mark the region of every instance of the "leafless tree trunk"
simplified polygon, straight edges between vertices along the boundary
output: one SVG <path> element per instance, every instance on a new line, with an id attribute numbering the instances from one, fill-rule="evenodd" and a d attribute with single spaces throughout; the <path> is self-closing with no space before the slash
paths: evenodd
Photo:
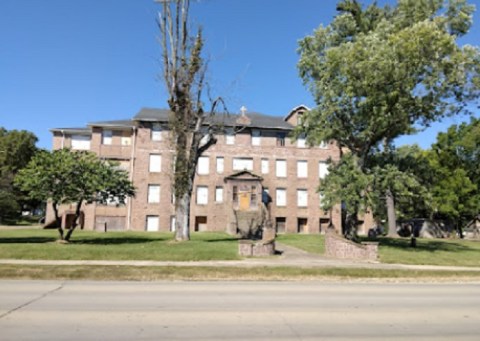
<path id="1" fill-rule="evenodd" d="M 211 111 L 204 112 L 202 101 L 202 92 L 204 87 L 205 73 L 206 66 L 201 55 L 203 46 L 202 32 L 200 28 L 195 37 L 189 35 L 189 12 L 190 0 L 156 0 L 161 3 L 162 9 L 158 19 L 158 25 L 160 32 L 160 42 L 162 49 L 163 78 L 169 95 L 168 103 L 172 114 L 170 118 L 170 129 L 174 152 L 173 186 L 175 201 L 175 237 L 177 241 L 190 240 L 190 206 L 197 163 L 200 156 L 208 147 L 216 142 L 212 129 L 204 133 L 205 119 L 214 113 L 216 106 L 220 103 L 224 103 L 219 99 L 213 101 Z M 201 141 L 207 135 L 208 139 Z"/>
<path id="2" fill-rule="evenodd" d="M 388 237 L 395 237 L 397 236 L 396 227 L 396 216 L 394 198 L 392 192 L 389 190 L 387 190 L 386 193 L 387 219 L 388 217 Z"/>

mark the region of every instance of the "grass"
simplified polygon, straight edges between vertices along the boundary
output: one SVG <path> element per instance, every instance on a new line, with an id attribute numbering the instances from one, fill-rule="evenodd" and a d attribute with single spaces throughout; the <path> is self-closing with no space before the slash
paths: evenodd
<path id="1" fill-rule="evenodd" d="M 26 229 L 19 230 L 0 230 L 0 259 L 34 259 L 57 260 L 142 260 L 175 261 L 226 260 L 232 260 L 239 259 L 237 242 L 236 238 L 223 233 L 192 233 L 190 243 L 178 243 L 174 241 L 172 233 L 119 232 L 101 233 L 88 231 L 75 231 L 70 244 L 63 244 L 56 242 L 58 235 L 56 230 Z"/>
<path id="2" fill-rule="evenodd" d="M 322 254 L 324 253 L 324 235 L 318 235 L 290 234 L 282 234 L 278 235 L 276 240 L 287 245 L 293 246 L 311 253 Z"/>
<path id="3" fill-rule="evenodd" d="M 58 280 L 120 280 L 143 281 L 172 280 L 211 280 L 269 280 L 332 280 L 377 279 L 428 281 L 437 280 L 476 281 L 480 280 L 480 272 L 448 271 L 365 269 L 335 268 L 315 268 L 281 267 L 257 267 L 251 268 L 225 267 L 197 267 L 187 266 L 183 267 L 165 266 L 159 267 L 141 266 L 92 266 L 84 265 L 80 266 L 26 265 L 0 265 L 0 278 L 17 279 Z"/>

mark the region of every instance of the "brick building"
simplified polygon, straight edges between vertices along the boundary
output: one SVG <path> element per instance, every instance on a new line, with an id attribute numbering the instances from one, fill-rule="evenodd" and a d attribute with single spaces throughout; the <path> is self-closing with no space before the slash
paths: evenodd
<path id="1" fill-rule="evenodd" d="M 193 231 L 224 231 L 235 233 L 235 228 L 232 224 L 232 214 L 244 210 L 256 210 L 263 202 L 267 203 L 271 222 L 279 233 L 323 233 L 330 223 L 336 230 L 341 230 L 341 217 L 340 206 L 329 212 L 324 212 L 320 207 L 321 198 L 316 191 L 320 180 L 327 174 L 327 159 L 339 160 L 339 149 L 334 142 L 324 143 L 319 146 L 309 147 L 303 138 L 293 141 L 288 136 L 307 109 L 304 105 L 295 108 L 284 118 L 244 112 L 215 119 L 222 120 L 225 132 L 217 137 L 217 143 L 209 148 L 199 159 L 192 197 L 191 210 L 191 227 Z M 137 191 L 136 197 L 129 199 L 126 206 L 89 204 L 83 208 L 83 225 L 85 229 L 104 230 L 129 230 L 170 231 L 174 224 L 174 205 L 171 186 L 172 152 L 168 126 L 168 110 L 143 108 L 132 120 L 125 120 L 91 123 L 85 128 L 53 128 L 53 148 L 71 148 L 75 150 L 91 150 L 101 158 L 115 160 L 128 171 Z M 67 224 L 72 213 L 73 206 L 64 206 L 61 211 Z M 50 207 L 47 211 L 47 221 L 53 221 L 53 213 Z"/>

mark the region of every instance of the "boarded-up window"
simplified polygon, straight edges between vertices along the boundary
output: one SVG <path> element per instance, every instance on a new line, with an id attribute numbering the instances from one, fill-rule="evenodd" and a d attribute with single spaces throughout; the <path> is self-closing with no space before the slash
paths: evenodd
<path id="1" fill-rule="evenodd" d="M 297 231 L 298 233 L 302 233 L 307 232 L 308 226 L 308 219 L 306 218 L 298 218 L 297 221 Z"/>
<path id="2" fill-rule="evenodd" d="M 200 175 L 208 175 L 209 173 L 209 157 L 207 156 L 202 156 L 198 158 L 197 173 Z"/>
<path id="3" fill-rule="evenodd" d="M 253 159 L 251 158 L 234 158 L 233 161 L 233 170 L 241 171 L 242 170 L 247 170 L 252 171 L 253 169 Z"/>
<path id="4" fill-rule="evenodd" d="M 328 163 L 327 165 L 326 161 L 320 161 L 319 164 L 319 177 L 320 179 L 324 179 L 329 172 L 328 169 Z"/>
<path id="5" fill-rule="evenodd" d="M 160 185 L 148 185 L 148 203 L 159 203 L 160 201 Z"/>
<path id="6" fill-rule="evenodd" d="M 162 139 L 162 130 L 160 125 L 158 124 L 154 124 L 152 125 L 151 136 L 151 140 L 154 141 L 161 141 Z"/>
<path id="7" fill-rule="evenodd" d="M 161 172 L 161 155 L 159 154 L 150 154 L 149 163 L 149 172 Z"/>
<path id="8" fill-rule="evenodd" d="M 297 147 L 300 148 L 305 148 L 306 146 L 306 141 L 305 134 L 304 136 L 303 134 L 299 136 L 297 140 Z"/>
<path id="9" fill-rule="evenodd" d="M 300 178 L 307 178 L 308 176 L 308 162 L 304 160 L 299 160 L 301 161 L 297 161 L 297 177 Z"/>
<path id="10" fill-rule="evenodd" d="M 260 146 L 261 144 L 261 134 L 260 130 L 252 130 L 251 135 L 252 140 L 252 145 L 255 146 Z"/>
<path id="11" fill-rule="evenodd" d="M 152 232 L 160 230 L 159 229 L 159 216 L 156 216 L 150 215 L 146 217 L 146 231 Z"/>
<path id="12" fill-rule="evenodd" d="M 284 233 L 286 229 L 286 218 L 284 217 L 276 217 L 276 223 L 275 228 L 276 226 L 276 232 L 279 233 Z"/>
<path id="13" fill-rule="evenodd" d="M 217 186 L 215 190 L 215 202 L 218 203 L 222 203 L 223 201 L 223 187 L 219 186 Z"/>
<path id="14" fill-rule="evenodd" d="M 111 145 L 112 143 L 112 138 L 113 134 L 112 130 L 103 130 L 102 133 L 102 144 L 105 145 Z"/>
<path id="15" fill-rule="evenodd" d="M 226 144 L 229 145 L 234 145 L 235 143 L 235 137 L 234 132 L 232 128 L 229 128 L 227 129 L 226 130 L 225 136 L 226 140 Z"/>
<path id="16" fill-rule="evenodd" d="M 175 216 L 171 216 L 170 219 L 170 231 L 173 232 L 174 232 L 176 228 L 175 224 L 176 226 L 176 218 Z"/>
<path id="17" fill-rule="evenodd" d="M 300 207 L 307 207 L 308 205 L 308 191 L 305 189 L 297 189 L 297 206 Z"/>
<path id="18" fill-rule="evenodd" d="M 121 145 L 124 146 L 130 146 L 131 144 L 131 137 L 129 136 L 122 136 L 121 139 Z"/>
<path id="19" fill-rule="evenodd" d="M 282 188 L 277 188 L 276 191 L 276 205 L 279 206 L 286 206 L 286 189 Z"/>
<path id="20" fill-rule="evenodd" d="M 286 177 L 287 175 L 287 161 L 285 160 L 276 160 L 276 176 L 279 177 Z"/>
<path id="21" fill-rule="evenodd" d="M 216 160 L 216 169 L 217 173 L 222 174 L 224 171 L 224 158 L 222 157 L 217 157 Z"/>
<path id="22" fill-rule="evenodd" d="M 72 135 L 71 140 L 71 148 L 74 150 L 90 150 L 90 136 L 84 135 Z"/>
<path id="23" fill-rule="evenodd" d="M 262 174 L 268 174 L 269 172 L 269 160 L 267 159 L 261 159 L 261 170 Z"/>
<path id="24" fill-rule="evenodd" d="M 196 197 L 196 203 L 199 205 L 204 205 L 208 204 L 208 187 L 206 186 L 197 186 Z"/>
<path id="25" fill-rule="evenodd" d="M 277 133 L 276 138 L 276 143 L 277 147 L 281 147 L 285 146 L 285 140 L 286 134 L 284 133 Z"/>

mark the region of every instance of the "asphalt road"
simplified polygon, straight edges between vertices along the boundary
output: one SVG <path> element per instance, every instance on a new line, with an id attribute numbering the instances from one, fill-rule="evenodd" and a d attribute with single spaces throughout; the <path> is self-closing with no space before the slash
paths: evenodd
<path id="1" fill-rule="evenodd" d="M 293 282 L 77 282 L 44 281 L 0 281 L 0 340 L 230 340 L 480 340 L 480 284 L 404 284 Z"/>

